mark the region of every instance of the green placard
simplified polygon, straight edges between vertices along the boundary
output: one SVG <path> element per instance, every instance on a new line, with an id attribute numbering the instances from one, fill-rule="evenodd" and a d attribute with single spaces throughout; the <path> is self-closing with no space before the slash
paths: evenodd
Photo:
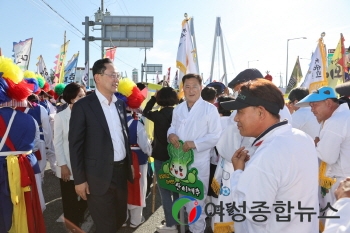
<path id="1" fill-rule="evenodd" d="M 192 149 L 186 152 L 182 151 L 183 142 L 179 140 L 180 146 L 177 150 L 170 142 L 167 147 L 170 159 L 164 162 L 161 168 L 158 173 L 158 183 L 161 187 L 180 194 L 190 196 L 200 200 L 204 199 L 204 187 L 202 182 L 197 178 L 198 172 L 197 168 L 190 168 L 190 166 L 194 160 L 194 153 Z"/>

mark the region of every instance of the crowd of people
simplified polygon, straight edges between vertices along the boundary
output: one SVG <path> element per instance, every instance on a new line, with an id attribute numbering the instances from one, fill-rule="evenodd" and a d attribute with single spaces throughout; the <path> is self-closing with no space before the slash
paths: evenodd
<path id="1" fill-rule="evenodd" d="M 67 229 L 72 232 L 79 229 L 84 220 L 84 214 L 88 209 L 95 224 L 97 233 L 115 233 L 122 227 L 137 228 L 146 221 L 142 211 L 145 207 L 150 174 L 149 157 L 154 157 L 154 175 L 159 184 L 163 165 L 171 160 L 170 145 L 185 152 L 193 151 L 193 160 L 188 169 L 196 168 L 196 178 L 203 183 L 204 198 L 189 202 L 184 206 L 188 216 L 192 215 L 193 208 L 200 206 L 202 210 L 194 222 L 188 226 L 188 232 L 201 233 L 206 231 L 209 216 L 212 231 L 225 233 L 296 232 L 314 233 L 349 232 L 350 174 L 350 115 L 349 106 L 350 86 L 346 83 L 336 88 L 322 87 L 311 93 L 305 88 L 297 87 L 290 92 L 286 101 L 281 91 L 271 81 L 271 76 L 265 77 L 256 69 L 247 69 L 238 74 L 227 86 L 217 81 L 203 87 L 201 75 L 187 73 L 182 79 L 184 97 L 179 100 L 177 91 L 165 84 L 146 101 L 145 84 L 136 84 L 129 79 L 121 79 L 112 61 L 108 58 L 97 60 L 92 67 L 96 90 L 87 92 L 85 87 L 76 83 L 67 84 L 55 99 L 32 74 L 23 75 L 17 66 L 9 60 L 0 56 L 0 232 L 35 233 L 46 232 L 42 213 L 46 208 L 41 186 L 47 161 L 59 180 L 61 191 L 64 218 Z M 159 233 L 175 233 L 179 231 L 179 222 L 174 218 L 173 205 L 183 195 L 157 184 L 166 220 L 155 229 Z M 152 142 L 146 132 L 145 121 L 154 122 Z M 172 163 L 169 169 L 176 169 Z"/>

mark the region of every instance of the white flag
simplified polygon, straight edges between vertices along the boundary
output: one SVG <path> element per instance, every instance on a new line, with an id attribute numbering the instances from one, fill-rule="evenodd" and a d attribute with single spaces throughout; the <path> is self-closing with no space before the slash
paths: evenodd
<path id="1" fill-rule="evenodd" d="M 181 82 L 182 78 L 185 74 L 192 73 L 198 74 L 199 72 L 196 65 L 197 61 L 196 51 L 193 47 L 192 39 L 191 38 L 191 34 L 188 21 L 192 20 L 190 19 L 186 20 L 185 18 L 182 23 L 182 30 L 181 34 L 177 53 L 176 66 L 180 71 L 179 73 L 178 82 L 178 86 L 181 87 Z"/>
<path id="2" fill-rule="evenodd" d="M 32 38 L 30 38 L 23 41 L 18 42 L 13 42 L 14 59 L 14 63 L 18 65 L 21 69 L 23 71 L 28 70 L 28 68 L 30 57 L 32 41 Z"/>
<path id="3" fill-rule="evenodd" d="M 52 83 L 52 81 L 48 72 L 43 58 L 41 54 L 38 59 L 39 60 L 37 64 L 36 63 L 37 67 L 37 73 L 41 75 L 46 81 L 47 82 L 51 85 Z"/>
<path id="4" fill-rule="evenodd" d="M 89 88 L 90 84 L 89 86 L 89 63 L 87 60 L 85 67 L 84 73 L 82 77 L 82 82 L 85 87 Z"/>
<path id="5" fill-rule="evenodd" d="M 309 69 L 305 77 L 305 79 L 301 86 L 302 87 L 308 88 L 310 93 L 318 89 L 323 86 L 326 86 L 328 83 L 326 75 L 326 69 L 327 71 L 326 62 L 326 53 L 322 38 L 320 38 L 318 44 L 314 53 L 311 59 L 311 63 L 310 64 Z"/>
<path id="6" fill-rule="evenodd" d="M 74 82 L 75 82 L 75 76 L 77 64 L 78 63 L 79 51 L 78 53 L 73 55 L 72 59 L 69 61 L 65 67 L 64 74 L 64 83 L 67 84 Z"/>

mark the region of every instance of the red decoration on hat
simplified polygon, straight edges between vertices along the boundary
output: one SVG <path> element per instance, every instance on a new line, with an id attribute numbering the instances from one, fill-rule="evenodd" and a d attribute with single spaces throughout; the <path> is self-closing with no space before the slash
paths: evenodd
<path id="1" fill-rule="evenodd" d="M 272 82 L 273 77 L 269 74 L 269 71 L 266 71 L 267 75 L 263 78 L 267 80 L 268 80 Z"/>
<path id="2" fill-rule="evenodd" d="M 50 90 L 50 86 L 48 82 L 45 82 L 45 83 L 42 89 L 43 90 L 46 92 L 48 92 Z"/>
<path id="3" fill-rule="evenodd" d="M 144 100 L 145 98 L 142 93 L 138 88 L 137 86 L 134 86 L 132 90 L 132 94 L 128 97 L 127 98 L 127 105 L 131 108 L 139 108 Z"/>
<path id="4" fill-rule="evenodd" d="M 58 95 L 57 93 L 52 90 L 49 90 L 47 93 L 52 96 L 53 96 L 55 100 L 57 100 L 59 96 Z"/>
<path id="5" fill-rule="evenodd" d="M 35 92 L 34 93 L 34 94 L 39 95 L 42 90 L 40 87 L 39 87 L 37 91 Z"/>
<path id="6" fill-rule="evenodd" d="M 15 84 L 12 80 L 5 78 L 6 81 L 9 87 L 7 91 L 7 95 L 12 99 L 14 99 L 18 101 L 21 101 L 26 100 L 28 96 L 32 93 L 31 85 L 27 83 L 27 82 L 23 80 L 17 84 Z"/>
<path id="7" fill-rule="evenodd" d="M 27 83 L 27 85 L 33 93 L 33 90 L 34 92 L 35 86 L 33 83 L 28 83 L 26 79 L 22 80 Z"/>

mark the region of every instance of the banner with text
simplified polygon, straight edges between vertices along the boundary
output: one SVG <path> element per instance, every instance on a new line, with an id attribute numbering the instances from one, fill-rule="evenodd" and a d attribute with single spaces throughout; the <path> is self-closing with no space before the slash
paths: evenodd
<path id="1" fill-rule="evenodd" d="M 20 67 L 22 71 L 28 70 L 29 63 L 31 50 L 32 42 L 33 38 L 29 38 L 24 41 L 17 42 L 13 42 L 14 62 L 16 64 Z"/>

